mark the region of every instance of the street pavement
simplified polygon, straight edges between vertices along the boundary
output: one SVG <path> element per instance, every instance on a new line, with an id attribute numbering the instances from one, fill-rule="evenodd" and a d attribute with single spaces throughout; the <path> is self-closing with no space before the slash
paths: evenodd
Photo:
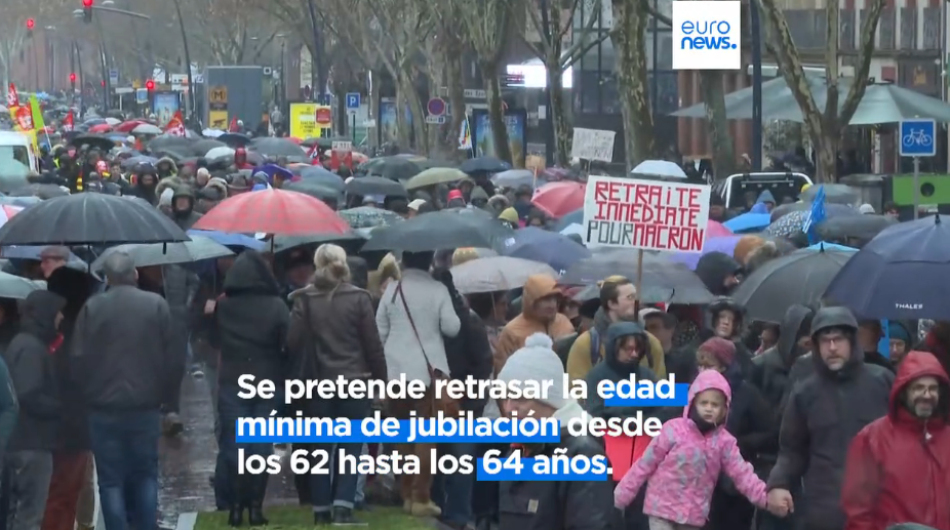
<path id="1" fill-rule="evenodd" d="M 160 444 L 160 467 L 159 490 L 160 528 L 175 528 L 180 513 L 211 511 L 215 509 L 214 494 L 208 479 L 214 474 L 217 446 L 214 436 L 214 415 L 207 379 L 196 380 L 187 375 L 182 390 L 180 415 L 184 425 L 184 433 L 174 438 L 163 438 Z M 292 476 L 287 473 L 270 478 L 267 494 L 267 503 L 271 505 L 297 503 Z"/>

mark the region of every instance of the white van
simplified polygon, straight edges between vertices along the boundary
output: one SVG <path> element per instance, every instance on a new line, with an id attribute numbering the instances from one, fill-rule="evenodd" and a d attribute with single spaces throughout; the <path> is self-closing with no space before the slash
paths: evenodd
<path id="1" fill-rule="evenodd" d="M 0 177 L 26 177 L 31 172 L 39 172 L 39 163 L 30 138 L 23 134 L 11 131 L 0 131 Z"/>

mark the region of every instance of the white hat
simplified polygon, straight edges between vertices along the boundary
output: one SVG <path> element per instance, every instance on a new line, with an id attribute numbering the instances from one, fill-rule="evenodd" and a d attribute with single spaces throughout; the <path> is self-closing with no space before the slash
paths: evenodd
<path id="1" fill-rule="evenodd" d="M 426 203 L 426 201 L 422 199 L 415 199 L 408 204 L 408 208 L 417 212 L 419 208 Z"/>
<path id="2" fill-rule="evenodd" d="M 553 341 L 549 336 L 543 333 L 535 333 L 526 339 L 524 346 L 509 357 L 498 376 L 498 380 L 506 382 L 511 381 L 554 381 L 546 398 L 538 400 L 557 409 L 563 408 L 570 402 L 563 387 L 563 382 L 564 369 L 561 360 L 553 350 Z"/>
<path id="3" fill-rule="evenodd" d="M 859 212 L 862 214 L 868 215 L 872 215 L 876 213 L 875 210 L 872 205 L 865 203 L 866 204 L 862 204 L 859 208 Z"/>

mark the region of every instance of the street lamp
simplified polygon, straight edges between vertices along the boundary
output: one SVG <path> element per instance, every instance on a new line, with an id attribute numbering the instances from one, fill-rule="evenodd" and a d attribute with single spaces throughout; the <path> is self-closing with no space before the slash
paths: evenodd
<path id="1" fill-rule="evenodd" d="M 190 123 L 193 118 L 195 110 L 195 87 L 193 82 L 192 69 L 192 64 L 188 44 L 187 35 L 184 24 L 180 4 L 180 0 L 173 0 L 174 2 L 179 23 L 185 57 L 188 86 L 188 103 L 189 115 L 186 120 Z"/>
<path id="2" fill-rule="evenodd" d="M 280 67 L 279 74 L 279 92 L 278 105 L 282 108 L 286 98 L 285 79 L 284 75 L 285 61 L 285 40 L 286 36 L 283 34 L 277 34 L 276 36 L 280 41 L 280 59 L 279 63 Z"/>
<path id="3" fill-rule="evenodd" d="M 55 89 L 55 52 L 52 37 L 56 28 L 55 26 L 49 25 L 44 27 L 45 30 L 44 35 L 47 62 L 48 76 L 48 84 L 50 89 Z"/>

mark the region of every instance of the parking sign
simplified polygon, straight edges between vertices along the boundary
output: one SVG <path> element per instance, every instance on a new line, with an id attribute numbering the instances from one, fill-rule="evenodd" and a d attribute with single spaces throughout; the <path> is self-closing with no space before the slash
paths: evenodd
<path id="1" fill-rule="evenodd" d="M 346 93 L 346 107 L 349 112 L 354 113 L 360 108 L 361 104 L 361 97 L 360 93 Z"/>
<path id="2" fill-rule="evenodd" d="M 936 128 L 934 119 L 915 119 L 913 120 L 905 120 L 900 122 L 900 156 L 905 157 L 932 157 L 936 155 Z"/>

